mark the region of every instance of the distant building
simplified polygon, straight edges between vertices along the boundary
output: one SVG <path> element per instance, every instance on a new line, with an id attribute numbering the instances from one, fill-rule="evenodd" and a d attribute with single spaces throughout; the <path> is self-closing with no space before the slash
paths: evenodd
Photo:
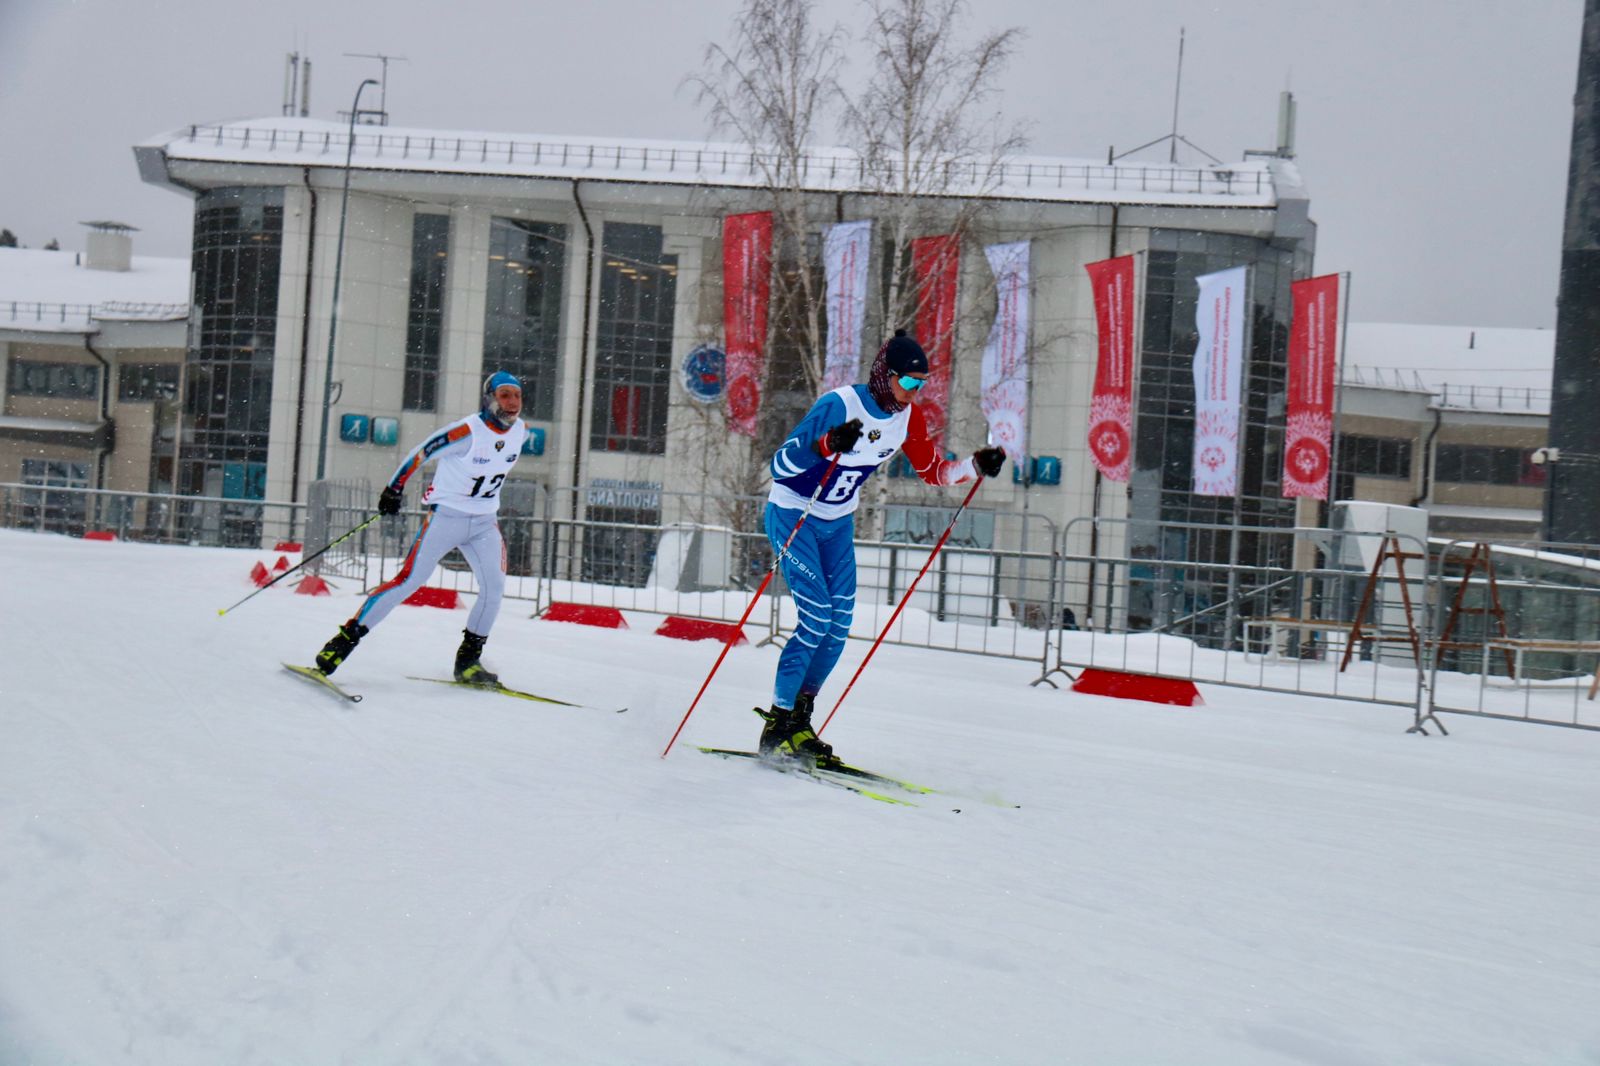
<path id="1" fill-rule="evenodd" d="M 131 227 L 109 222 L 92 222 L 85 253 L 0 247 L 0 483 L 164 493 L 174 491 L 188 314 L 189 264 L 187 259 L 132 256 Z M 73 497 L 48 517 L 52 526 L 75 528 L 83 524 L 83 497 Z"/>
<path id="2" fill-rule="evenodd" d="M 727 451 L 719 406 L 684 387 L 686 363 L 697 349 L 722 343 L 721 228 L 724 215 L 766 208 L 748 149 L 730 145 L 537 137 L 357 126 L 343 263 L 327 476 L 381 483 L 396 465 L 399 445 L 476 406 L 485 371 L 505 367 L 524 378 L 527 415 L 544 448 L 518 465 L 518 476 L 549 489 L 576 489 L 579 510 L 598 506 L 618 522 L 671 522 L 670 494 L 718 487 L 706 469 Z M 1015 159 L 988 199 L 980 242 L 1031 240 L 1033 281 L 1031 452 L 1051 474 L 1027 491 L 1009 470 L 978 495 L 972 537 L 982 542 L 1003 513 L 1061 525 L 1099 510 L 1102 515 L 1207 521 L 1232 518 L 1232 503 L 1188 492 L 1196 275 L 1245 263 L 1255 269 L 1242 515 L 1247 522 L 1292 523 L 1295 507 L 1280 496 L 1281 400 L 1292 280 L 1310 273 L 1316 229 L 1293 162 L 1275 157 L 1203 167 L 1034 157 Z M 304 500 L 317 464 L 347 126 L 312 119 L 269 118 L 181 129 L 135 148 L 144 179 L 195 197 L 195 323 L 187 372 L 228 386 L 188 391 L 178 482 L 183 491 L 215 493 L 234 483 L 271 500 Z M 1098 492 L 1084 442 L 1096 356 L 1096 329 L 1085 263 L 1130 252 L 1144 252 L 1143 367 L 1135 482 Z M 964 255 L 952 396 L 950 448 L 964 452 L 985 443 L 978 405 L 980 357 L 994 305 L 986 262 L 971 249 Z M 817 150 L 807 167 L 815 226 L 874 215 L 876 198 L 858 184 L 860 162 L 846 152 Z M 890 479 L 890 505 L 929 505 L 930 496 L 901 477 Z M 812 396 L 776 395 L 770 421 L 789 420 Z M 862 347 L 867 360 L 893 323 L 868 321 Z M 940 202 L 929 200 L 927 235 L 940 233 Z"/>
<path id="3" fill-rule="evenodd" d="M 1548 441 L 1554 332 L 1548 330 L 1395 324 L 1353 323 L 1347 329 L 1345 361 L 1340 390 L 1339 445 L 1334 496 L 1428 508 L 1430 536 L 1466 540 L 1538 540 L 1547 470 L 1534 456 Z"/>

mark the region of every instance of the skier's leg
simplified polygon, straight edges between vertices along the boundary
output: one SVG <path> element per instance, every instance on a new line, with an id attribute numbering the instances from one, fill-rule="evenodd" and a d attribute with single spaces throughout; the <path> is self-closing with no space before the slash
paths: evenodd
<path id="1" fill-rule="evenodd" d="M 505 581 L 506 560 L 504 540 L 494 515 L 474 516 L 472 533 L 459 547 L 475 577 L 478 588 L 477 598 L 467 620 L 466 629 L 487 638 L 494 624 L 501 606 Z"/>
<path id="2" fill-rule="evenodd" d="M 819 539 L 822 568 L 831 607 L 831 623 L 825 637 L 812 657 L 798 689 L 803 697 L 815 697 L 836 665 L 847 640 L 853 616 L 857 578 L 856 561 L 853 540 L 853 514 L 828 524 Z"/>
<path id="3" fill-rule="evenodd" d="M 783 647 L 776 673 L 773 703 L 776 709 L 792 709 L 803 678 L 831 627 L 832 609 L 817 542 L 819 522 L 812 518 L 797 533 L 780 561 L 780 567 L 794 600 L 797 613 L 797 628 Z M 801 512 L 768 504 L 765 520 L 766 531 L 775 551 L 782 551 L 801 516 Z"/>
<path id="4" fill-rule="evenodd" d="M 798 530 L 786 551 L 782 548 L 802 516 L 803 512 L 767 505 L 765 528 L 775 551 L 785 551 L 779 562 L 797 608 L 797 626 L 781 653 L 774 685 L 774 700 L 759 742 L 760 752 L 821 761 L 832 759 L 832 749 L 817 737 L 809 722 L 809 701 L 802 707 L 799 700 L 801 682 L 831 629 L 833 610 L 819 544 L 831 523 L 813 518 Z"/>
<path id="5" fill-rule="evenodd" d="M 456 654 L 454 674 L 458 681 L 489 686 L 498 685 L 499 677 L 483 666 L 480 660 L 483 648 L 498 613 L 502 599 L 506 564 L 504 541 L 494 515 L 474 516 L 472 533 L 459 547 L 475 577 L 478 587 L 477 599 L 463 632 L 463 640 Z"/>
<path id="6" fill-rule="evenodd" d="M 423 525 L 399 571 L 371 594 L 357 613 L 353 620 L 369 629 L 374 628 L 384 620 L 391 611 L 425 583 L 444 556 L 467 536 L 470 516 L 434 511 L 425 515 Z"/>
<path id="7" fill-rule="evenodd" d="M 395 576 L 372 593 L 354 617 L 345 622 L 316 656 L 317 667 L 325 674 L 331 674 L 351 653 L 360 640 L 394 608 L 425 582 L 437 564 L 453 545 L 454 538 L 465 534 L 464 519 L 431 511 L 425 514 L 423 523 L 402 566 Z"/>

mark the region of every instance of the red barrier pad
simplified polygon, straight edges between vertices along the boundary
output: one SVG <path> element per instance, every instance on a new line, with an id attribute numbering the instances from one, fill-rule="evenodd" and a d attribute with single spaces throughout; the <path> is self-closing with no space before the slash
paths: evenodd
<path id="1" fill-rule="evenodd" d="M 448 609 L 456 609 L 459 605 L 459 597 L 456 590 L 424 586 L 419 588 L 403 602 L 408 605 L 434 607 Z"/>
<path id="2" fill-rule="evenodd" d="M 705 640 L 716 640 L 722 643 L 744 644 L 748 642 L 741 629 L 733 624 L 678 616 L 668 616 L 654 632 L 658 635 L 678 639 L 694 641 Z"/>
<path id="3" fill-rule="evenodd" d="M 112 531 L 104 530 L 91 530 L 84 533 L 82 539 L 96 541 L 116 541 L 116 536 Z"/>
<path id="4" fill-rule="evenodd" d="M 1203 700 L 1194 684 L 1188 680 L 1091 668 L 1085 668 L 1072 686 L 1073 691 L 1089 694 L 1183 706 L 1203 705 Z"/>
<path id="5" fill-rule="evenodd" d="M 620 610 L 613 607 L 590 605 L 558 601 L 553 603 L 539 616 L 545 620 L 567 622 L 609 628 L 624 629 L 629 628 Z"/>
<path id="6" fill-rule="evenodd" d="M 273 568 L 274 571 L 286 571 L 291 567 L 286 556 L 280 555 Z"/>
<path id="7" fill-rule="evenodd" d="M 272 550 L 282 552 L 298 552 L 302 551 L 302 545 L 300 542 L 286 541 L 280 541 L 274 545 Z"/>
<path id="8" fill-rule="evenodd" d="M 268 570 L 262 563 L 258 561 L 253 566 L 250 572 L 250 577 L 253 583 L 260 587 L 265 587 L 272 579 Z"/>
<path id="9" fill-rule="evenodd" d="M 295 593 L 303 595 L 331 595 L 331 589 L 323 579 L 315 575 L 309 575 L 296 584 Z"/>

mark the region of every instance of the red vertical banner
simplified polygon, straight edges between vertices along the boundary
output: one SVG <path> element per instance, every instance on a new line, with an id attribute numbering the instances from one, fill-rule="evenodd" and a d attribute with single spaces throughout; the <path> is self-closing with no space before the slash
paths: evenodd
<path id="1" fill-rule="evenodd" d="M 954 234 L 914 239 L 911 243 L 913 271 L 917 294 L 915 332 L 930 361 L 929 381 L 919 392 L 916 402 L 923 415 L 931 440 L 942 447 L 943 436 L 948 424 L 948 407 L 951 381 L 960 249 L 959 239 Z"/>
<path id="2" fill-rule="evenodd" d="M 1328 500 L 1337 353 L 1339 282 L 1338 275 L 1328 275 L 1291 283 L 1292 316 L 1288 357 L 1286 425 L 1282 485 L 1282 496 Z"/>
<path id="3" fill-rule="evenodd" d="M 1090 407 L 1087 442 L 1093 463 L 1106 479 L 1122 483 L 1129 480 L 1132 444 L 1132 410 L 1134 359 L 1134 308 L 1135 256 L 1128 255 L 1086 264 L 1092 287 L 1098 331 L 1098 363 Z"/>
<path id="4" fill-rule="evenodd" d="M 724 319 L 728 415 L 731 431 L 754 437 L 760 408 L 768 317 L 773 221 L 770 211 L 726 216 L 723 228 Z"/>

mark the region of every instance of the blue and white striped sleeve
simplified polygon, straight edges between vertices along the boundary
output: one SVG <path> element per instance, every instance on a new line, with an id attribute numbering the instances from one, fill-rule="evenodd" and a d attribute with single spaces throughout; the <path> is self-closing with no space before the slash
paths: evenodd
<path id="1" fill-rule="evenodd" d="M 830 429 L 846 420 L 845 406 L 838 396 L 830 393 L 819 399 L 774 454 L 771 463 L 771 473 L 774 479 L 781 480 L 798 476 L 823 461 L 815 445 Z"/>

